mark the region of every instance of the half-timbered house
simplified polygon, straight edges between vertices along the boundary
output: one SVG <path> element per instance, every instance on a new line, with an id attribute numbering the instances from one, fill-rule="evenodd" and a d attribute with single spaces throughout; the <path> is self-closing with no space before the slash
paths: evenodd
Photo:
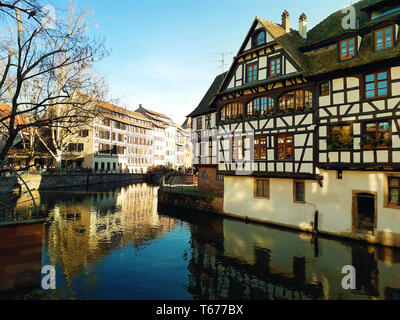
<path id="1" fill-rule="evenodd" d="M 218 111 L 215 104 L 215 98 L 227 73 L 222 73 L 216 77 L 211 86 L 197 107 L 188 117 L 192 119 L 191 124 L 191 140 L 193 145 L 192 156 L 193 154 L 192 165 L 198 169 L 199 180 L 198 178 L 199 189 L 204 190 L 220 192 L 224 191 L 224 178 L 222 174 L 217 173 L 218 166 L 217 159 L 217 139 Z"/>
<path id="2" fill-rule="evenodd" d="M 298 30 L 291 29 L 289 13 L 284 11 L 280 25 L 257 17 L 254 21 L 230 68 L 216 92 L 210 94 L 208 107 L 215 115 L 215 132 L 209 132 L 209 140 L 215 141 L 216 150 L 215 159 L 216 174 L 224 175 L 224 210 L 226 214 L 309 231 L 316 231 L 391 245 L 400 245 L 400 123 L 400 46 L 399 42 L 400 4 L 392 0 L 361 0 L 354 5 L 355 16 L 349 16 L 347 11 L 337 11 L 307 32 L 307 17 L 303 13 L 299 18 Z M 193 112 L 194 124 L 202 122 L 203 114 Z M 355 28 L 351 29 L 344 23 L 345 19 L 354 19 Z M 194 126 L 195 138 L 203 134 Z M 200 142 L 194 147 L 201 148 Z"/>

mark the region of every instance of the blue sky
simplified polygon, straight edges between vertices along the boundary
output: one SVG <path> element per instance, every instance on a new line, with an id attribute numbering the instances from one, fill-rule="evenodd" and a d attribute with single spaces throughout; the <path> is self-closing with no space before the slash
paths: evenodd
<path id="1" fill-rule="evenodd" d="M 106 76 L 110 86 L 110 97 L 121 101 L 120 105 L 134 110 L 140 104 L 171 116 L 178 123 L 183 123 L 185 117 L 197 106 L 215 77 L 220 71 L 217 67 L 217 56 L 210 53 L 225 51 L 236 54 L 256 15 L 257 16 L 279 23 L 284 9 L 288 10 L 291 17 L 291 27 L 298 29 L 298 16 L 304 11 L 308 17 L 309 28 L 313 26 L 333 12 L 350 4 L 351 0 L 286 0 L 282 1 L 264 0 L 132 0 L 107 1 L 103 0 L 78 0 L 77 4 L 81 5 L 85 3 L 92 9 L 97 26 L 92 31 L 96 36 L 105 38 L 107 46 L 112 50 L 111 56 L 99 63 L 97 67 L 100 74 Z M 227 58 L 229 66 L 232 61 L 233 55 Z"/>

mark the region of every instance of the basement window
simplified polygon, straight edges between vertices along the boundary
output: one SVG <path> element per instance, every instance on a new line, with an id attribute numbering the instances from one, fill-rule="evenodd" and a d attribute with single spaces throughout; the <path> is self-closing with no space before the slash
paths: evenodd
<path id="1" fill-rule="evenodd" d="M 400 177 L 388 177 L 389 191 L 388 204 L 394 206 L 400 206 Z"/>
<path id="2" fill-rule="evenodd" d="M 305 182 L 303 181 L 294 181 L 294 202 L 300 203 L 304 203 L 305 201 Z"/>
<path id="3" fill-rule="evenodd" d="M 255 191 L 254 193 L 255 197 L 264 198 L 270 198 L 270 181 L 267 179 L 256 179 L 255 182 Z"/>

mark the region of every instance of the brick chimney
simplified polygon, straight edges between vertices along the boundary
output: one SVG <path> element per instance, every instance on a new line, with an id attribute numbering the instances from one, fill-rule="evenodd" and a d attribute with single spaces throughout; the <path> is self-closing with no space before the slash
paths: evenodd
<path id="1" fill-rule="evenodd" d="M 302 13 L 299 18 L 299 33 L 300 35 L 303 39 L 307 39 L 307 17 L 305 13 Z"/>
<path id="2" fill-rule="evenodd" d="M 282 15 L 282 26 L 288 34 L 289 31 L 290 33 L 290 16 L 288 11 L 286 10 L 285 9 Z"/>

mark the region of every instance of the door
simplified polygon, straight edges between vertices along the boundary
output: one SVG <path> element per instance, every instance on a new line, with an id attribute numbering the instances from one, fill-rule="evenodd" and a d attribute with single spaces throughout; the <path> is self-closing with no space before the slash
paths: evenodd
<path id="1" fill-rule="evenodd" d="M 354 212 L 353 216 L 356 232 L 357 233 L 365 234 L 374 235 L 375 231 L 376 219 L 376 195 L 372 193 L 364 192 L 358 192 L 353 197 L 353 208 Z"/>

